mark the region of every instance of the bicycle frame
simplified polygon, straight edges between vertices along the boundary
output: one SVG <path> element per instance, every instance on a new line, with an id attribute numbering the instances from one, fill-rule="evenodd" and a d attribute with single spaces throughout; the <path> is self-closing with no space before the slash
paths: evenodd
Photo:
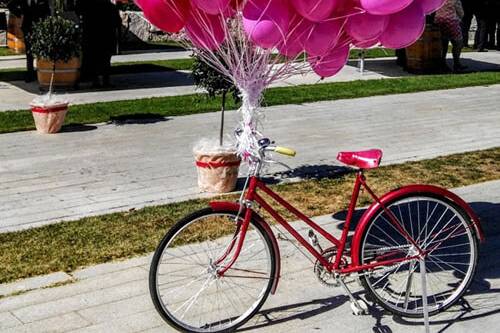
<path id="1" fill-rule="evenodd" d="M 254 202 L 262 207 L 266 211 L 311 253 L 329 272 L 335 271 L 336 273 L 345 274 L 367 270 L 382 266 L 388 266 L 411 260 L 418 259 L 426 253 L 424 252 L 406 231 L 397 218 L 382 202 L 370 188 L 367 184 L 362 171 L 357 171 L 356 178 L 346 219 L 340 239 L 338 239 L 325 230 L 273 191 L 263 182 L 256 176 L 250 176 L 248 189 L 244 197 L 244 202 L 240 203 L 248 208 L 251 208 Z M 360 192 L 362 187 L 369 193 L 376 203 L 380 204 L 383 210 L 389 218 L 389 220 L 394 226 L 409 242 L 415 248 L 418 253 L 417 255 L 394 259 L 380 261 L 372 263 L 360 265 L 355 265 L 351 263 L 344 267 L 341 267 L 342 259 L 346 247 L 349 230 L 352 220 Z M 269 196 L 279 204 L 295 215 L 299 219 L 305 223 L 331 243 L 337 250 L 335 261 L 330 262 L 326 259 L 285 220 L 256 190 L 260 190 Z M 240 234 L 237 244 L 232 243 L 222 258 L 216 262 L 222 262 L 232 250 L 236 244 L 236 250 L 230 262 L 219 271 L 219 275 L 223 275 L 235 263 L 242 249 L 246 233 L 254 212 L 250 209 L 246 209 L 243 221 L 239 230 Z"/>

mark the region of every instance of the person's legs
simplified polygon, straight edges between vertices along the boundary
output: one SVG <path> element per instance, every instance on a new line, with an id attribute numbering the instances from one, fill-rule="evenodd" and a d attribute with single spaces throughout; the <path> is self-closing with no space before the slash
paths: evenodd
<path id="1" fill-rule="evenodd" d="M 88 63 L 87 72 L 88 76 L 88 80 L 92 82 L 92 86 L 93 88 L 97 88 L 101 87 L 101 83 L 99 77 L 98 59 L 95 58 L 97 57 L 92 57 L 90 61 Z"/>
<path id="2" fill-rule="evenodd" d="M 488 15 L 487 22 L 487 47 L 491 49 L 495 49 L 495 39 L 496 25 L 496 21 L 493 15 Z"/>
<path id="3" fill-rule="evenodd" d="M 36 76 L 36 74 L 34 64 L 34 59 L 31 48 L 31 44 L 28 39 L 25 39 L 26 59 L 26 67 L 27 71 L 25 79 L 26 82 L 30 82 L 34 80 Z"/>
<path id="4" fill-rule="evenodd" d="M 103 85 L 106 86 L 110 86 L 110 81 L 111 63 L 111 59 L 112 55 L 111 54 L 107 54 L 104 56 L 102 69 L 103 81 Z"/>
<path id="5" fill-rule="evenodd" d="M 454 71 L 460 71 L 466 68 L 462 65 L 460 59 L 461 54 L 463 46 L 463 42 L 460 38 L 455 40 L 451 40 L 452 46 L 452 51 L 454 66 Z"/>
<path id="6" fill-rule="evenodd" d="M 476 43 L 478 51 L 481 52 L 487 51 L 486 47 L 487 41 L 487 19 L 486 15 L 482 14 L 477 14 L 476 17 L 477 17 L 478 25 L 476 36 Z"/>
<path id="7" fill-rule="evenodd" d="M 464 6 L 464 17 L 463 17 L 461 22 L 461 26 L 463 37 L 464 45 L 468 47 L 469 47 L 469 34 L 472 22 L 473 16 L 473 8 L 470 7 L 472 6 Z"/>
<path id="8" fill-rule="evenodd" d="M 442 46 L 441 63 L 441 67 L 444 69 L 450 70 L 449 69 L 447 65 L 446 59 L 448 51 L 449 39 L 445 37 L 443 37 L 442 40 Z"/>

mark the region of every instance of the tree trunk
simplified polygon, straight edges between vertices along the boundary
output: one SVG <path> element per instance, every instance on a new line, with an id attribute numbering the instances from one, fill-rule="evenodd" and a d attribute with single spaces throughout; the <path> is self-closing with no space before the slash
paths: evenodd
<path id="1" fill-rule="evenodd" d="M 222 95 L 222 100 L 221 117 L 220 136 L 220 146 L 223 146 L 224 125 L 225 109 L 226 100 L 226 96 L 227 92 L 223 92 Z"/>

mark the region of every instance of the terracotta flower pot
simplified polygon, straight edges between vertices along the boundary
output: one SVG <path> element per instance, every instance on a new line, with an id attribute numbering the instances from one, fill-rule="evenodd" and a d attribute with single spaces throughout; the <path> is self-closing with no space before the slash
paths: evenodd
<path id="1" fill-rule="evenodd" d="M 64 120 L 68 110 L 68 104 L 70 104 L 66 102 L 50 105 L 38 105 L 32 104 L 31 107 L 32 113 L 37 131 L 40 133 L 51 134 L 59 132 L 64 122 Z"/>
<path id="2" fill-rule="evenodd" d="M 204 153 L 199 151 L 195 153 L 196 164 L 198 173 L 198 184 L 200 191 L 204 192 L 219 193 L 225 193 L 233 191 L 236 187 L 241 159 L 234 152 L 224 152 Z"/>

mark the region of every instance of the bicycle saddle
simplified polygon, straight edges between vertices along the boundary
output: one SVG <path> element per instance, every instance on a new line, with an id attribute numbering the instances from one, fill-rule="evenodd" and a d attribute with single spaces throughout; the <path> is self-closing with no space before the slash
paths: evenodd
<path id="1" fill-rule="evenodd" d="M 347 165 L 353 166 L 357 167 L 361 169 L 370 169 L 377 168 L 380 164 L 383 154 L 382 150 L 376 149 L 371 150 L 352 152 L 338 152 L 337 160 Z"/>

